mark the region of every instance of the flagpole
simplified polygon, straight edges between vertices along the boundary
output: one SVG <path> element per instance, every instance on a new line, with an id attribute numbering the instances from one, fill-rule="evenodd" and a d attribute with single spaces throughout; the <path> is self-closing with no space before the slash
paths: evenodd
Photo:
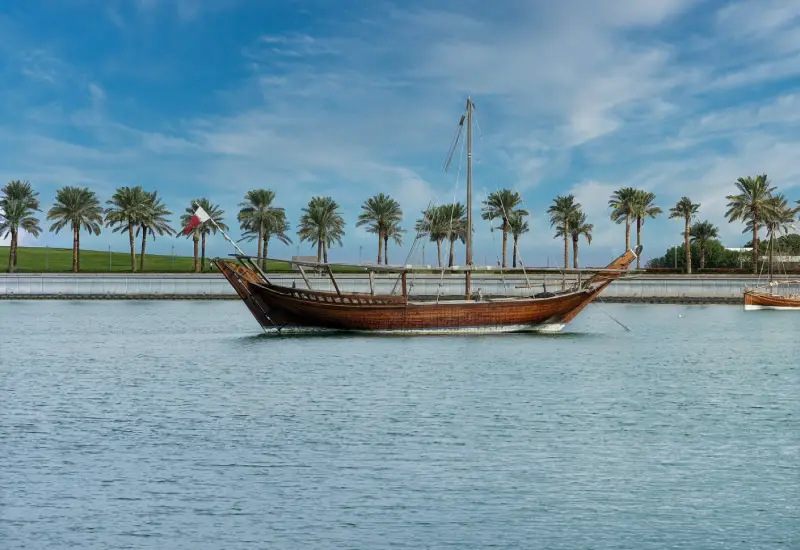
<path id="1" fill-rule="evenodd" d="M 198 226 L 207 221 L 210 221 L 213 225 L 224 237 L 227 241 L 231 243 L 241 256 L 247 256 L 225 232 L 216 222 L 212 217 L 208 215 L 202 207 L 198 206 L 187 226 L 182 231 L 178 233 L 178 236 L 184 234 L 188 235 L 187 230 L 195 231 Z"/>
<path id="2" fill-rule="evenodd" d="M 226 240 L 232 244 L 234 248 L 238 251 L 241 256 L 247 256 L 224 231 L 218 225 L 213 218 L 209 217 L 209 221 L 217 228 Z"/>

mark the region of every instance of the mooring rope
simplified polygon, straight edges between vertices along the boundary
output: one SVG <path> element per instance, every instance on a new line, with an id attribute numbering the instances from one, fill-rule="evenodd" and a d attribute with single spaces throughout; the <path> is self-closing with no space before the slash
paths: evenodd
<path id="1" fill-rule="evenodd" d="M 598 302 L 602 302 L 599 296 L 592 302 L 602 312 L 611 319 L 622 327 L 629 332 L 632 330 L 611 315 L 598 305 Z"/>

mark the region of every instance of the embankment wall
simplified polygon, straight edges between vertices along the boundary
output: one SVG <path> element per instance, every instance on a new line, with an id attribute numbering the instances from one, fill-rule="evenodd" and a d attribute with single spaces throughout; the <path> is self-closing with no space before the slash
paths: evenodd
<path id="1" fill-rule="evenodd" d="M 0 299 L 237 299 L 236 294 L 224 278 L 218 274 L 0 274 Z M 743 287 L 765 283 L 755 277 L 721 275 L 667 276 L 643 275 L 616 281 L 600 295 L 604 302 L 678 303 L 741 303 Z M 473 290 L 479 289 L 485 294 L 508 294 L 525 295 L 529 283 L 538 293 L 546 285 L 548 289 L 561 288 L 562 278 L 558 276 L 508 276 L 473 274 Z M 416 295 L 458 295 L 464 292 L 463 275 L 426 275 L 408 275 L 409 292 Z M 362 274 L 342 274 L 336 276 L 341 292 L 369 292 L 369 278 Z M 376 276 L 376 294 L 389 293 L 396 284 L 398 293 L 400 288 L 397 276 Z M 304 287 L 305 283 L 299 275 L 287 274 L 277 274 L 269 276 L 282 285 Z M 328 277 L 311 277 L 313 288 L 334 291 L 333 287 Z"/>

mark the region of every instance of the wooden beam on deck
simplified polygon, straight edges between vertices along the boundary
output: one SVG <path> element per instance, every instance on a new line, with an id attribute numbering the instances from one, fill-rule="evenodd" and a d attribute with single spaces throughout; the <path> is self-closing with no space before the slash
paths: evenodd
<path id="1" fill-rule="evenodd" d="M 330 266 L 326 264 L 327 271 L 335 289 L 337 293 L 337 295 L 341 296 L 341 292 L 335 279 L 335 277 Z"/>
<path id="2" fill-rule="evenodd" d="M 298 265 L 297 268 L 298 266 L 299 271 L 309 290 L 313 290 L 310 281 L 307 277 L 302 265 Z"/>

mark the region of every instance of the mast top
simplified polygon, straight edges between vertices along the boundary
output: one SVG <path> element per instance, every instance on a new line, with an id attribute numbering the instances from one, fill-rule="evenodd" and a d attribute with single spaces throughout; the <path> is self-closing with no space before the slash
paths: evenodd
<path id="1" fill-rule="evenodd" d="M 470 97 L 468 94 L 467 103 L 467 203 L 466 207 L 467 213 L 466 226 L 466 265 L 465 288 L 465 296 L 467 300 L 471 300 L 471 287 L 472 251 L 472 110 L 474 106 Z"/>

